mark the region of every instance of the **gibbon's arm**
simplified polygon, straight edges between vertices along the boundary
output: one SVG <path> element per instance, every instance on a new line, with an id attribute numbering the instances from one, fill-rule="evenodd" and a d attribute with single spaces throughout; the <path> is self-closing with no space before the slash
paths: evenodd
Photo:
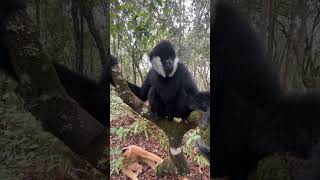
<path id="1" fill-rule="evenodd" d="M 111 69 L 113 65 L 118 64 L 118 60 L 115 56 L 111 55 L 109 55 L 108 58 L 111 58 L 107 61 L 106 62 L 103 67 L 103 71 L 102 76 L 100 82 L 100 84 L 105 85 L 109 85 L 107 84 L 111 83 L 111 85 L 115 86 L 115 84 L 112 78 L 112 71 Z"/>
<path id="2" fill-rule="evenodd" d="M 197 148 L 198 148 L 200 153 L 208 160 L 210 160 L 210 147 L 206 145 L 204 141 L 201 139 L 197 139 L 196 142 Z"/>
<path id="3" fill-rule="evenodd" d="M 128 168 L 124 168 L 123 167 L 122 172 L 133 180 L 138 180 L 137 176 L 138 178 L 138 176 L 142 171 L 142 165 L 141 165 L 137 162 L 135 162 L 128 166 Z"/>
<path id="4" fill-rule="evenodd" d="M 186 91 L 188 95 L 193 95 L 197 94 L 199 90 L 198 89 L 192 76 L 190 72 L 186 66 L 182 63 L 179 63 L 178 66 L 180 67 L 178 67 L 183 74 L 183 78 L 182 80 L 184 84 L 185 91 Z"/>
<path id="5" fill-rule="evenodd" d="M 160 164 L 163 162 L 163 159 L 154 154 L 147 151 L 137 146 L 133 145 L 130 146 L 122 149 L 123 154 L 124 158 L 122 162 L 121 168 L 122 172 L 132 179 L 137 180 L 137 175 L 141 172 L 142 166 L 138 163 L 142 162 L 145 163 L 151 167 L 153 169 L 154 169 Z M 136 170 L 136 173 L 132 172 Z"/>
<path id="6" fill-rule="evenodd" d="M 127 83 L 129 88 L 131 91 L 131 92 L 135 94 L 135 96 L 136 96 L 140 99 L 141 99 L 140 94 L 141 88 L 138 86 L 128 81 Z"/>
<path id="7" fill-rule="evenodd" d="M 208 91 L 203 91 L 196 93 L 193 97 L 192 95 L 191 109 L 198 110 L 207 111 L 210 106 L 210 92 Z"/>
<path id="8" fill-rule="evenodd" d="M 141 87 L 140 92 L 138 97 L 143 101 L 146 101 L 148 98 L 148 93 L 151 87 L 151 83 L 152 79 L 151 76 L 152 78 L 152 73 L 155 73 L 153 72 L 154 70 L 153 69 L 149 70 L 149 71 Z"/>

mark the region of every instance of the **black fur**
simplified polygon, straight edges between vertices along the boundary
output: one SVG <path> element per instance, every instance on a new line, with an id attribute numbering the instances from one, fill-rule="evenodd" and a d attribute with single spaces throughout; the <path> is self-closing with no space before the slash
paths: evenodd
<path id="1" fill-rule="evenodd" d="M 206 145 L 204 141 L 201 139 L 197 139 L 196 142 L 197 148 L 198 146 L 199 151 L 203 156 L 209 160 L 210 160 L 210 147 Z"/>
<path id="2" fill-rule="evenodd" d="M 210 109 L 210 92 L 208 91 L 201 91 L 203 92 L 199 92 L 192 97 L 192 101 L 191 106 L 192 109 L 199 109 L 203 111 L 208 111 L 206 110 Z"/>
<path id="3" fill-rule="evenodd" d="M 190 107 L 191 97 L 195 95 L 198 91 L 191 74 L 187 68 L 183 63 L 179 62 L 176 71 L 172 77 L 168 77 L 174 68 L 173 66 L 173 62 L 175 58 L 175 53 L 173 48 L 171 44 L 167 41 L 162 41 L 150 52 L 149 57 L 152 64 L 153 62 L 153 57 L 161 57 L 161 61 L 165 71 L 166 77 L 161 76 L 158 72 L 157 73 L 154 66 L 149 71 L 141 87 L 141 90 L 138 90 L 134 85 L 130 83 L 128 84 L 131 89 L 141 100 L 145 101 L 148 99 L 151 109 L 152 114 L 156 120 L 159 117 L 168 117 L 169 119 L 173 119 L 173 117 L 180 117 L 185 121 L 192 110 Z"/>
<path id="4" fill-rule="evenodd" d="M 173 62 L 176 57 L 176 54 L 173 46 L 169 41 L 163 40 L 153 48 L 151 52 L 149 54 L 150 61 L 152 61 L 152 58 L 156 57 L 160 57 L 162 65 L 167 76 L 172 72 L 173 68 Z"/>
<path id="5" fill-rule="evenodd" d="M 80 106 L 84 109 L 90 114 L 97 120 L 101 123 L 106 126 L 109 117 L 107 109 L 108 109 L 109 95 L 109 86 L 108 81 L 103 79 L 108 77 L 103 77 L 101 82 L 97 82 L 77 73 L 70 70 L 63 65 L 55 64 L 56 71 L 61 83 L 70 97 L 71 97 L 78 102 Z"/>
<path id="6" fill-rule="evenodd" d="M 110 59 L 107 61 L 106 62 L 103 66 L 103 73 L 101 79 L 101 83 L 103 84 L 107 84 L 111 83 L 114 87 L 115 85 L 115 84 L 112 78 L 111 69 L 110 69 L 113 65 L 118 64 L 118 60 L 115 56 L 111 55 L 108 56 L 110 57 L 106 57 Z"/>
<path id="7" fill-rule="evenodd" d="M 211 141 L 212 150 L 211 160 L 214 165 L 212 177 L 218 177 L 229 176 L 231 180 L 242 180 L 246 179 L 250 171 L 254 169 L 261 158 L 276 153 L 283 153 L 288 152 L 299 157 L 305 157 L 307 153 L 312 147 L 313 143 L 318 143 L 320 136 L 320 98 L 319 94 L 291 94 L 287 95 L 281 90 L 278 77 L 269 61 L 265 59 L 264 47 L 260 44 L 260 40 L 248 22 L 233 8 L 228 4 L 220 2 L 215 6 L 216 14 L 216 18 L 211 33 L 213 40 L 211 44 L 212 50 L 214 56 L 213 67 L 214 83 L 212 102 L 211 106 L 213 110 L 212 117 L 213 124 L 211 130 L 212 134 Z"/>

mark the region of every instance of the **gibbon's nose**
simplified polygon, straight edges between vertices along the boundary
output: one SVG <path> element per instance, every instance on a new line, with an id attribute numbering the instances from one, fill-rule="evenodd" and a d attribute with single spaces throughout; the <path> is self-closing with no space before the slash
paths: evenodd
<path id="1" fill-rule="evenodd" d="M 173 68 L 173 63 L 171 59 L 168 59 L 164 61 L 163 64 L 164 70 L 166 74 L 170 74 L 172 72 Z"/>

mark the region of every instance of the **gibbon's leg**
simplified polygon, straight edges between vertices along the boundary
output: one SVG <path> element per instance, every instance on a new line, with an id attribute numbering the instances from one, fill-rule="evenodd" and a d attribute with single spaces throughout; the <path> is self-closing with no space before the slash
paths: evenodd
<path id="1" fill-rule="evenodd" d="M 124 167 L 121 168 L 121 169 L 124 174 L 133 180 L 138 180 L 137 175 L 131 170 Z"/>
<path id="2" fill-rule="evenodd" d="M 138 176 L 142 171 L 142 165 L 137 162 L 135 162 L 128 166 L 128 169 L 133 170 L 131 171 L 135 172 L 136 176 Z"/>
<path id="3" fill-rule="evenodd" d="M 142 161 L 149 165 L 152 169 L 154 169 L 160 164 L 163 162 L 163 159 L 156 155 L 152 153 L 148 152 L 145 153 L 148 153 L 143 155 L 145 156 L 142 156 Z"/>
<path id="4" fill-rule="evenodd" d="M 149 166 L 150 166 L 154 171 L 156 167 L 156 162 L 149 159 L 146 159 L 142 158 L 141 161 L 145 163 Z"/>
<path id="5" fill-rule="evenodd" d="M 151 87 L 148 96 L 148 100 L 150 108 L 150 115 L 153 120 L 158 120 L 165 117 L 165 106 L 162 102 L 161 98 L 160 98 L 158 93 L 157 95 L 155 88 Z"/>
<path id="6" fill-rule="evenodd" d="M 151 167 L 153 169 L 154 169 L 160 164 L 163 162 L 162 158 L 158 157 L 158 156 L 143 149 L 135 145 L 130 146 L 122 149 L 122 151 L 124 158 L 122 162 L 121 168 L 122 172 L 133 180 L 138 180 L 137 176 L 142 172 L 142 167 L 138 162 L 139 160 L 145 163 Z M 136 173 L 132 172 L 136 170 Z"/>
<path id="7" fill-rule="evenodd" d="M 145 163 L 149 166 L 154 170 L 155 170 L 158 165 L 156 162 L 149 159 L 142 159 L 141 161 Z"/>
<path id="8" fill-rule="evenodd" d="M 126 148 L 122 148 L 126 150 L 124 153 L 125 155 L 129 155 L 127 157 L 127 159 L 129 159 L 133 157 L 137 157 L 145 159 L 148 159 L 155 162 L 157 165 L 163 162 L 163 159 L 156 155 L 141 148 L 141 147 L 134 145 L 132 145 Z"/>

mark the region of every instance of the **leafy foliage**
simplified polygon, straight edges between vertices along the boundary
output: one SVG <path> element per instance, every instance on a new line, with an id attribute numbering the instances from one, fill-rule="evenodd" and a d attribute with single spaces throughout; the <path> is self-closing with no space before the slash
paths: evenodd
<path id="1" fill-rule="evenodd" d="M 130 129 L 125 128 L 121 127 L 119 128 L 111 128 L 111 133 L 112 133 L 116 134 L 119 139 L 122 140 L 127 137 L 128 133 L 129 133 Z"/>
<path id="2" fill-rule="evenodd" d="M 201 166 L 208 166 L 210 165 L 207 159 L 198 153 L 194 153 L 196 148 L 195 146 L 195 142 L 199 137 L 200 139 L 199 130 L 200 129 L 194 129 L 196 130 L 191 130 L 186 134 L 184 138 L 185 142 L 183 147 L 183 151 L 187 154 L 188 157 L 194 161 L 195 161 Z"/>
<path id="3" fill-rule="evenodd" d="M 110 163 L 110 175 L 114 174 L 112 173 L 118 174 L 119 174 L 119 173 L 121 169 L 121 163 L 123 159 L 123 157 L 119 157 L 119 156 L 121 153 L 121 151 L 120 146 L 116 145 L 118 146 L 112 147 L 110 148 L 110 152 L 111 158 L 112 156 Z"/>
<path id="4" fill-rule="evenodd" d="M 184 63 L 188 64 L 200 88 L 208 90 L 210 83 L 209 79 L 210 75 L 209 60 L 210 53 L 209 48 L 209 33 L 210 29 L 209 4 L 209 0 L 185 1 L 176 1 L 170 0 L 166 1 L 160 0 L 153 0 L 149 1 L 135 0 L 131 1 L 125 0 L 111 2 L 111 42 L 111 46 L 112 53 L 116 55 L 121 59 L 121 63 L 124 74 L 127 79 L 133 80 L 136 85 L 142 82 L 149 68 L 148 63 L 145 57 L 148 52 L 162 39 L 167 39 L 173 42 L 176 46 L 178 56 Z"/>
<path id="5" fill-rule="evenodd" d="M 62 168 L 67 175 L 71 177 L 77 177 L 79 174 L 72 174 L 80 171 L 74 169 L 70 161 L 63 154 L 59 154 L 59 148 L 64 148 L 61 142 L 50 134 L 42 130 L 41 123 L 34 118 L 30 113 L 12 108 L 13 107 L 2 106 L 0 109 L 0 147 L 1 145 L 0 154 L 0 158 L 2 162 L 0 165 L 0 177 L 5 177 L 14 174 L 18 179 L 22 179 L 28 177 L 28 171 L 34 173 L 31 177 L 37 177 L 43 179 L 47 179 L 50 177 L 54 177 L 55 168 Z"/>

